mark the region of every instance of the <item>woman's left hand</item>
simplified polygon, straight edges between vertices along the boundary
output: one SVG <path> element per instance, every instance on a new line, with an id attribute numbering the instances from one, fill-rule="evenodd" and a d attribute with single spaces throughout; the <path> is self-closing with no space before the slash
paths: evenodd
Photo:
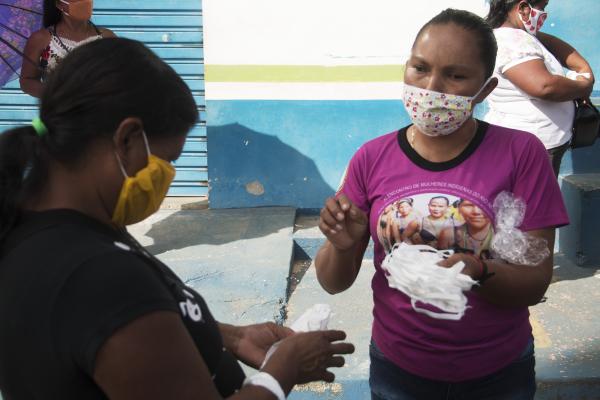
<path id="1" fill-rule="evenodd" d="M 232 352 L 239 360 L 256 369 L 259 369 L 265 358 L 267 352 L 273 344 L 295 333 L 291 329 L 277 325 L 271 322 L 239 327 L 236 335 L 237 339 L 233 345 Z"/>
<path id="2" fill-rule="evenodd" d="M 444 260 L 443 260 L 437 264 L 442 267 L 449 268 L 453 266 L 457 263 L 461 261 L 465 264 L 464 269 L 460 272 L 469 276 L 474 280 L 479 280 L 481 277 L 482 268 L 481 267 L 481 261 L 478 261 L 477 256 L 461 253 L 457 253 Z"/>

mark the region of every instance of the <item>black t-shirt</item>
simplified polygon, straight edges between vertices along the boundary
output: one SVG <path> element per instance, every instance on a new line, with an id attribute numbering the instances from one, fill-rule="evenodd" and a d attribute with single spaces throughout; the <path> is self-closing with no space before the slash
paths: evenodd
<path id="1" fill-rule="evenodd" d="M 25 214 L 0 249 L 0 389 L 5 400 L 21 399 L 107 399 L 105 395 L 92 379 L 96 354 L 106 340 L 119 328 L 148 313 L 167 310 L 179 313 L 211 373 L 221 395 L 225 397 L 241 387 L 244 375 L 236 359 L 224 349 L 218 327 L 201 296 L 187 286 L 167 267 L 147 252 L 128 233 L 117 231 L 89 217 L 71 210 L 55 210 Z"/>

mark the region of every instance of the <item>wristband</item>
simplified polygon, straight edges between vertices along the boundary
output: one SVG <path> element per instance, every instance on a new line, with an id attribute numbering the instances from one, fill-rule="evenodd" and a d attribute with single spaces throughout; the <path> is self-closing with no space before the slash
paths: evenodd
<path id="1" fill-rule="evenodd" d="M 286 398 L 285 394 L 279 383 L 273 376 L 268 373 L 264 372 L 260 372 L 250 377 L 247 377 L 244 381 L 243 386 L 252 385 L 256 386 L 260 386 L 268 390 L 279 400 L 285 400 Z"/>
<path id="2" fill-rule="evenodd" d="M 478 280 L 483 276 L 484 272 L 484 268 L 483 261 L 478 257 L 473 254 L 469 253 L 463 253 L 467 256 L 474 260 L 478 263 L 479 271 L 478 278 L 474 280 Z"/>
<path id="3" fill-rule="evenodd" d="M 489 273 L 487 264 L 482 260 L 481 259 L 482 269 L 482 273 L 481 277 L 478 280 L 480 287 L 487 280 L 495 275 L 495 272 L 490 272 Z"/>
<path id="4" fill-rule="evenodd" d="M 479 278 L 475 279 L 479 284 L 480 286 L 487 280 L 492 277 L 496 273 L 489 273 L 487 265 L 481 258 L 469 253 L 464 253 L 468 256 L 477 261 L 479 268 L 479 272 L 478 277 Z"/>

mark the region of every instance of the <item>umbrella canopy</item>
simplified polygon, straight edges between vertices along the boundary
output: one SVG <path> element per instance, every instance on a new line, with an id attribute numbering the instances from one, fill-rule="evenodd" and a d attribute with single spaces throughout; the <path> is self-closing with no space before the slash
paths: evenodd
<path id="1" fill-rule="evenodd" d="M 43 6 L 43 0 L 0 0 L 0 88 L 8 82 L 18 77 L 24 59 L 23 52 L 27 40 L 32 33 L 42 28 Z"/>

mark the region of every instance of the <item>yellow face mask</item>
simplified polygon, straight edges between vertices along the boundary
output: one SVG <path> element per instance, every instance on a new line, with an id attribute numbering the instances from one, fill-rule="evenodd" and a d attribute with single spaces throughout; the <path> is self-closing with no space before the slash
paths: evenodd
<path id="1" fill-rule="evenodd" d="M 145 132 L 142 132 L 148 155 L 148 165 L 142 169 L 133 177 L 128 176 L 117 153 L 116 156 L 122 172 L 125 178 L 112 218 L 112 222 L 118 226 L 123 226 L 133 224 L 143 220 L 157 211 L 165 197 L 175 175 L 175 168 L 168 162 L 151 154 Z"/>

